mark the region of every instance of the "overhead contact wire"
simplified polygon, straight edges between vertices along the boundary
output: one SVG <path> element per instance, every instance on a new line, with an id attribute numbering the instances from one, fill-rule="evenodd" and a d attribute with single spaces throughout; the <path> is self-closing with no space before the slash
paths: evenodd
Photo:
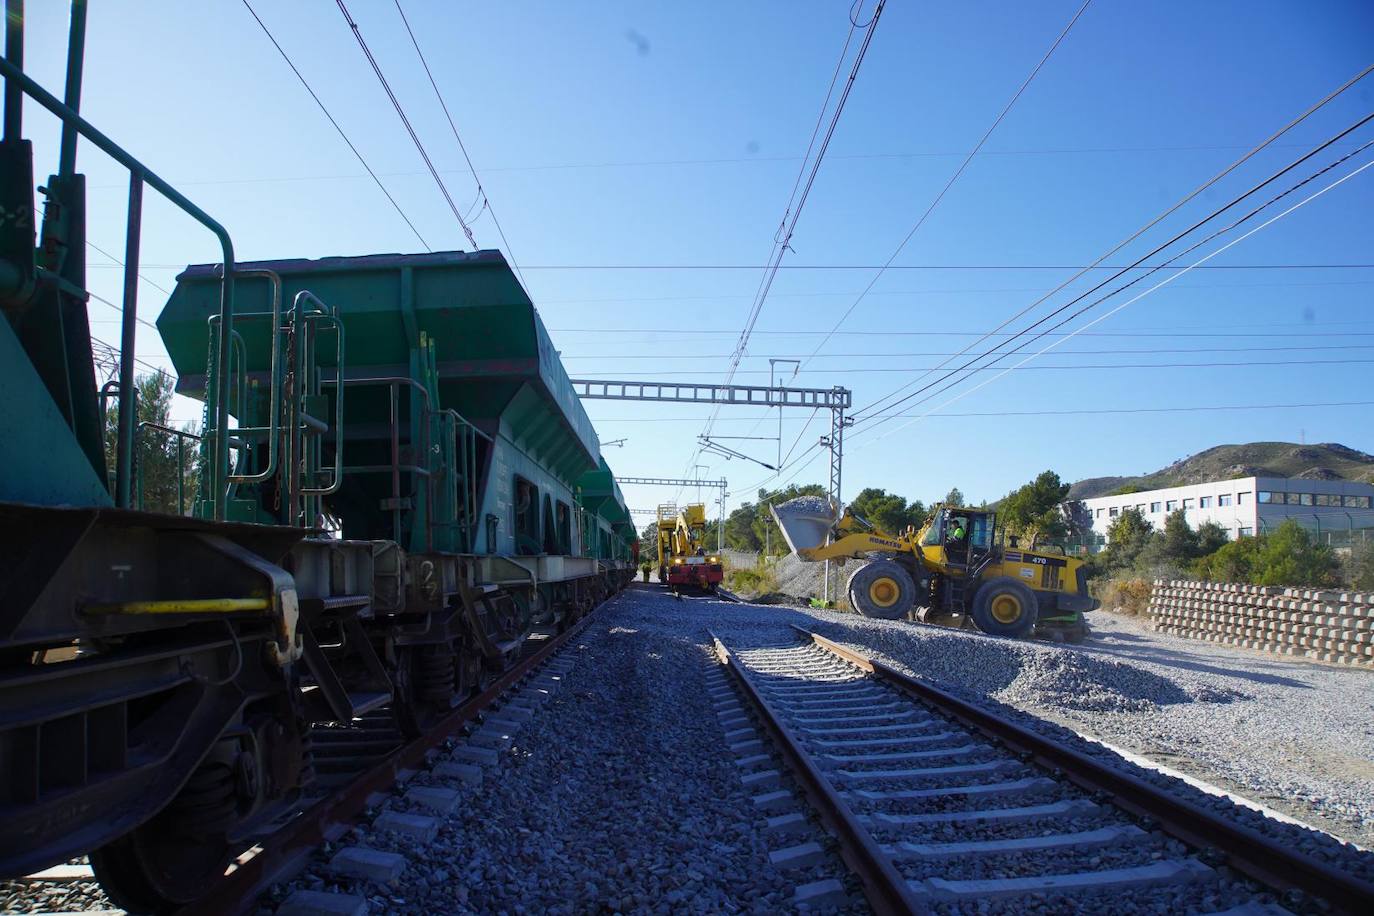
<path id="1" fill-rule="evenodd" d="M 419 231 L 348 136 L 271 32 L 253 8 L 248 0 L 241 0 L 245 6 L 286 63 L 374 182 L 401 218 L 427 251 L 434 250 Z"/>
<path id="2" fill-rule="evenodd" d="M 1189 272 L 1200 264 L 1215 257 L 1337 187 L 1374 165 L 1372 160 L 1338 179 L 1255 227 L 1156 284 L 1094 319 L 1082 328 L 1091 327 Z M 994 382 L 1013 369 L 1017 368 L 1071 338 L 1073 334 L 1052 342 L 1036 353 L 1030 354 L 1015 366 L 1005 368 L 996 375 L 959 394 L 879 438 L 892 434 Z"/>
<path id="3" fill-rule="evenodd" d="M 1091 270 L 1103 265 L 1107 260 L 1226 177 L 1327 104 L 1374 71 L 1373 64 L 1351 78 L 1216 174 L 1107 251 L 1090 264 L 1077 270 L 1073 275 L 1004 321 L 992 330 L 964 348 L 960 355 L 971 350 L 1071 285 Z M 856 411 L 856 419 L 919 382 L 944 365 L 924 373 L 916 379 Z M 1140 259 L 1130 266 L 1120 269 L 1123 273 L 1140 263 Z M 1104 282 L 1111 282 L 1119 273 Z"/>
<path id="4" fill-rule="evenodd" d="M 997 129 L 1066 38 L 1093 0 L 1085 0 L 1042 57 L 1020 85 L 978 141 L 965 157 L 893 252 L 813 351 L 803 362 L 800 369 L 805 369 L 806 365 L 813 359 L 865 298 L 939 205 Z"/>
<path id="5" fill-rule="evenodd" d="M 384 90 L 453 215 L 459 224 L 473 250 L 477 250 L 478 246 L 471 228 L 463 217 L 396 96 L 385 77 L 379 65 L 362 35 L 360 28 L 349 12 L 344 0 L 336 0 L 337 5 L 351 30 L 359 46 Z"/>
<path id="6" fill-rule="evenodd" d="M 1217 230 L 1160 264 L 1082 307 L 1064 319 L 1037 334 L 1011 351 L 997 355 L 997 350 L 1028 334 L 1031 330 L 1065 311 L 1131 269 L 1126 268 L 1038 319 L 1025 329 L 923 387 L 887 405 L 883 410 L 891 410 L 966 370 L 980 360 L 995 356 L 993 365 L 1105 301 L 1141 282 L 1178 260 L 1256 216 L 1261 212 L 1352 157 L 1374 145 L 1371 140 L 1261 204 L 1223 228 Z M 1360 126 L 1374 119 L 1372 113 L 1274 173 L 1139 259 L 1139 265 L 1212 220 Z M 956 378 L 948 385 L 920 399 L 917 403 L 922 403 L 960 383 L 961 379 Z M 871 428 L 884 422 L 877 413 L 870 413 L 865 419 Z M 1057 346 L 1099 321 L 1095 321 L 1058 340 Z"/>
<path id="7" fill-rule="evenodd" d="M 455 122 L 433 75 L 431 69 L 406 16 L 399 0 L 394 0 L 398 12 L 446 118 L 458 147 L 466 162 L 471 173 L 480 197 L 481 209 L 475 212 L 478 217 L 483 211 L 490 213 L 494 225 L 501 239 L 504 253 L 528 292 L 528 285 L 515 258 L 503 228 L 463 141 L 456 127 Z"/>

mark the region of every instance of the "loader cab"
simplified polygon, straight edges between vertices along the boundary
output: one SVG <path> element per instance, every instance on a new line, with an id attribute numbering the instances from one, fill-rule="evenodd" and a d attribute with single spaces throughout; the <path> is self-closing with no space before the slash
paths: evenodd
<path id="1" fill-rule="evenodd" d="M 978 566 L 991 550 L 995 525 L 995 513 L 959 507 L 945 507 L 941 506 L 929 523 L 921 540 L 922 550 L 928 561 L 955 568 Z"/>

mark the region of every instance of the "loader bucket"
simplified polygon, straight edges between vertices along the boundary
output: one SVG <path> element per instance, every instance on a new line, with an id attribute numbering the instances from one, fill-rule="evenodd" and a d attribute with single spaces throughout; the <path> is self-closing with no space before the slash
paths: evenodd
<path id="1" fill-rule="evenodd" d="M 798 555 L 803 550 L 812 550 L 825 544 L 838 514 L 834 506 L 824 498 L 812 496 L 804 496 L 779 505 L 769 505 L 770 511 L 790 549 Z"/>

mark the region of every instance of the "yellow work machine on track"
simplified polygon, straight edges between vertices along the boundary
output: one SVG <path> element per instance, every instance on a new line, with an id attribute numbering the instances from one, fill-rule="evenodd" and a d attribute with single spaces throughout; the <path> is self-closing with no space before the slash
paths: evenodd
<path id="1" fill-rule="evenodd" d="M 850 605 L 864 616 L 887 619 L 911 618 L 963 626 L 970 618 L 982 632 L 1009 637 L 1025 637 L 1036 633 L 1060 640 L 1079 641 L 1088 633 L 1084 613 L 1101 606 L 1089 596 L 1083 562 L 1060 554 L 1018 548 L 1014 537 L 1008 547 L 995 544 L 995 512 L 939 504 L 922 529 L 909 528 L 897 537 L 882 531 L 848 510 L 843 513 L 822 497 L 803 497 L 769 508 L 790 548 L 801 560 L 814 562 L 872 558 L 849 574 L 846 591 Z"/>

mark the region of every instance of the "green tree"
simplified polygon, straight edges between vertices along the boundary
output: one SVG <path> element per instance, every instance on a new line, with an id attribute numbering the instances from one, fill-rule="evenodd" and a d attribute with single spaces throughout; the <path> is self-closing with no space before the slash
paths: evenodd
<path id="1" fill-rule="evenodd" d="M 1229 537 L 1226 529 L 1216 522 L 1209 521 L 1201 524 L 1197 530 L 1197 549 L 1199 557 L 1204 557 L 1213 553 L 1229 542 Z"/>
<path id="2" fill-rule="evenodd" d="M 889 494 L 883 489 L 870 487 L 859 492 L 850 504 L 851 511 L 890 535 L 898 535 L 907 527 L 913 525 L 918 526 L 924 523 L 926 512 L 924 505 L 918 500 L 911 503 L 897 494 Z"/>
<path id="3" fill-rule="evenodd" d="M 943 502 L 946 506 L 961 507 L 965 505 L 965 498 L 963 493 L 956 487 L 952 487 L 945 496 Z"/>
<path id="4" fill-rule="evenodd" d="M 1109 526 L 1107 531 L 1108 545 L 1100 556 L 1100 565 L 1108 573 L 1114 575 L 1125 573 L 1134 569 L 1138 558 L 1156 535 L 1152 525 L 1140 510 L 1129 508 L 1123 510 Z"/>
<path id="5" fill-rule="evenodd" d="M 1216 581 L 1243 583 L 1253 583 L 1256 577 L 1263 536 L 1255 537 L 1242 537 L 1228 543 L 1209 555 L 1198 560 L 1193 569 L 1194 574 L 1201 578 Z"/>
<path id="6" fill-rule="evenodd" d="M 135 461 L 133 495 L 135 505 L 149 511 L 171 514 L 188 513 L 194 500 L 199 478 L 199 443 L 194 440 L 184 440 L 181 446 L 179 475 L 178 436 L 165 430 L 176 429 L 170 419 L 174 382 L 168 374 L 160 372 L 141 374 L 135 380 L 136 404 Z M 116 467 L 116 453 L 118 437 L 118 401 L 112 398 L 107 405 L 104 420 L 106 462 L 112 476 Z M 195 425 L 187 424 L 178 428 L 184 433 L 194 433 Z M 181 480 L 181 507 L 178 507 L 178 476 Z"/>
<path id="7" fill-rule="evenodd" d="M 998 511 L 1001 523 L 1008 532 L 1026 537 L 1033 548 L 1038 540 L 1062 537 L 1067 533 L 1067 527 L 1059 507 L 1069 492 L 1070 485 L 1063 483 L 1055 472 L 1047 470 L 1025 485 L 1013 491 L 1001 501 Z"/>
<path id="8" fill-rule="evenodd" d="M 1336 584 L 1339 562 L 1330 546 L 1316 542 L 1308 530 L 1289 518 L 1273 531 L 1263 536 L 1258 569 L 1254 584 L 1290 586 L 1326 586 Z"/>
<path id="9" fill-rule="evenodd" d="M 1308 531 L 1290 518 L 1271 532 L 1254 537 L 1239 538 L 1226 544 L 1214 553 L 1194 563 L 1194 573 L 1208 579 L 1261 585 L 1322 587 L 1337 584 L 1339 561 L 1330 547 L 1316 542 Z"/>
<path id="10" fill-rule="evenodd" d="M 1163 559 L 1180 562 L 1186 562 L 1198 558 L 1198 535 L 1187 522 L 1185 510 L 1180 509 L 1166 515 L 1161 541 L 1161 554 Z"/>
<path id="11" fill-rule="evenodd" d="M 725 542 L 727 547 L 743 551 L 757 552 L 762 550 L 763 544 L 756 534 L 754 527 L 754 523 L 759 507 L 756 503 L 745 502 L 727 515 L 725 523 Z"/>
<path id="12" fill-rule="evenodd" d="M 1083 539 L 1091 532 L 1093 525 L 1093 517 L 1091 511 L 1082 500 L 1068 500 L 1061 504 L 1061 512 L 1068 537 Z"/>
<path id="13" fill-rule="evenodd" d="M 642 566 L 647 561 L 651 566 L 657 564 L 657 522 L 651 522 L 640 531 L 640 560 Z"/>

